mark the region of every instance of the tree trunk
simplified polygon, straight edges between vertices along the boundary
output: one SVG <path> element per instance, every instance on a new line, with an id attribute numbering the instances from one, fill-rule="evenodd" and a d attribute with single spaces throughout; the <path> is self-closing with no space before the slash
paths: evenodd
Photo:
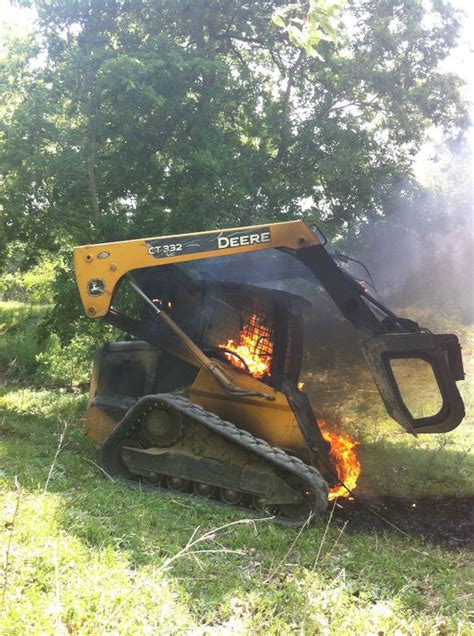
<path id="1" fill-rule="evenodd" d="M 89 192 L 93 213 L 93 218 L 96 223 L 100 217 L 100 212 L 97 188 L 96 166 L 97 144 L 93 121 L 89 113 L 88 120 L 88 140 L 87 167 Z"/>

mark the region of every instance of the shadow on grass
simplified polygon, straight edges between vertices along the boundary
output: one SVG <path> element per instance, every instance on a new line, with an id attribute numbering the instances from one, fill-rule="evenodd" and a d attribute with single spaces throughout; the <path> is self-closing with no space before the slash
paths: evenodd
<path id="1" fill-rule="evenodd" d="M 438 443 L 429 447 L 415 447 L 404 444 L 401 438 L 399 443 L 380 441 L 361 445 L 358 454 L 362 467 L 362 472 L 357 485 L 355 500 L 340 500 L 335 512 L 337 518 L 348 523 L 347 528 L 350 533 L 378 532 L 388 530 L 386 520 L 406 533 L 427 543 L 444 545 L 450 547 L 461 547 L 471 544 L 474 540 L 474 458 L 469 448 L 458 450 L 449 446 L 449 438 L 440 437 Z"/>

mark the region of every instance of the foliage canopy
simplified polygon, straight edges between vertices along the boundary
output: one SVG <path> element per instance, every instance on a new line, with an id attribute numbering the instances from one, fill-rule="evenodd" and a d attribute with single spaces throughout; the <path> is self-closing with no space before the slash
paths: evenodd
<path id="1" fill-rule="evenodd" d="M 37 29 L 26 38 L 9 40 L 0 63 L 1 122 L 0 127 L 1 201 L 5 241 L 22 240 L 37 248 L 54 249 L 57 245 L 245 224 L 267 220 L 283 220 L 300 215 L 303 202 L 308 213 L 323 219 L 330 232 L 341 232 L 365 219 L 382 214 L 386 202 L 410 170 L 410 165 L 428 127 L 436 124 L 455 137 L 466 122 L 465 110 L 459 94 L 460 80 L 437 69 L 457 40 L 458 20 L 449 3 L 433 0 L 429 12 L 420 0 L 351 0 L 339 20 L 335 2 L 296 2 L 289 6 L 279 0 L 97 0 L 62 2 L 55 0 L 23 0 L 17 4 L 34 6 L 38 14 Z"/>

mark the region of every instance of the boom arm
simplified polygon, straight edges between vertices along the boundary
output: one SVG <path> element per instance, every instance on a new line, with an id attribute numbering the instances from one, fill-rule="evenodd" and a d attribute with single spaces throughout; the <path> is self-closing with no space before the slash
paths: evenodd
<path id="1" fill-rule="evenodd" d="M 272 248 L 285 248 L 296 250 L 309 246 L 320 246 L 320 241 L 302 220 L 289 222 L 199 233 L 134 240 L 76 247 L 74 251 L 74 257 L 76 276 L 83 305 L 86 312 L 91 318 L 101 318 L 107 314 L 118 282 L 125 274 L 136 269 L 160 265 L 181 263 L 189 261 L 256 251 Z"/>

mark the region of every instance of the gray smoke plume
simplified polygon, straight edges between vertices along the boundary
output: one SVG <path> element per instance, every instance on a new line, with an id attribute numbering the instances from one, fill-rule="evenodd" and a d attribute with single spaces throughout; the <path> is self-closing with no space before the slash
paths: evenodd
<path id="1" fill-rule="evenodd" d="M 369 267 L 381 296 L 390 305 L 397 307 L 417 306 L 438 311 L 457 318 L 466 325 L 474 322 L 474 256 L 472 151 L 465 141 L 450 148 L 437 149 L 438 165 L 434 164 L 431 187 L 423 187 L 413 181 L 403 183 L 389 204 L 385 216 L 364 226 L 356 236 L 349 237 L 344 247 L 348 254 L 353 253 Z"/>

